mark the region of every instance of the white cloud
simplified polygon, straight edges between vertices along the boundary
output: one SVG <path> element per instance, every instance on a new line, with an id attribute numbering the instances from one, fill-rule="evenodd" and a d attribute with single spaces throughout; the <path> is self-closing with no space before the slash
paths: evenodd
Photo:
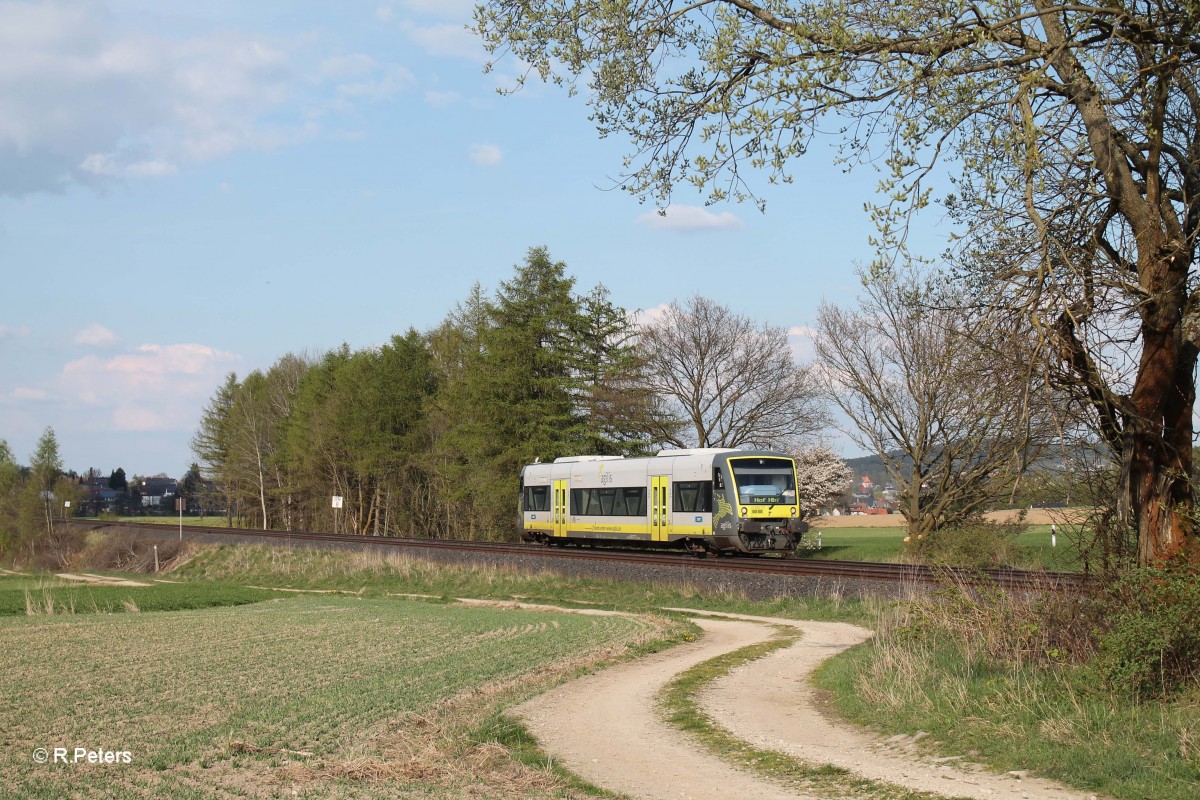
<path id="1" fill-rule="evenodd" d="M 817 330 L 808 326 L 792 326 L 787 331 L 789 345 L 797 361 L 802 364 L 806 364 L 815 361 L 816 357 L 814 342 Z"/>
<path id="2" fill-rule="evenodd" d="M 221 31 L 188 38 L 170 38 L 120 26 L 100 3 L 31 3 L 0 1 L 0 195 L 21 196 L 44 191 L 62 191 L 72 183 L 99 184 L 120 179 L 168 176 L 184 166 L 247 149 L 272 149 L 313 138 L 322 132 L 312 120 L 354 101 L 386 99 L 409 86 L 412 74 L 399 65 L 378 63 L 366 55 L 317 53 L 321 40 L 310 35 L 268 36 L 242 30 Z"/>
<path id="3" fill-rule="evenodd" d="M 199 344 L 147 345 L 111 358 L 88 356 L 66 364 L 58 380 L 58 390 L 67 406 L 80 404 L 104 415 L 106 423 L 118 430 L 137 431 L 188 429 L 193 426 L 204 403 L 225 375 L 240 360 L 236 355 Z"/>
<path id="4" fill-rule="evenodd" d="M 637 218 L 637 222 L 655 229 L 685 231 L 724 230 L 740 228 L 743 224 L 732 212 L 723 212 L 715 214 L 702 207 L 682 205 L 671 205 L 662 213 L 655 211 L 642 214 Z"/>
<path id="5" fill-rule="evenodd" d="M 120 339 L 113 331 L 97 323 L 93 323 L 78 332 L 74 338 L 76 344 L 92 346 L 104 346 L 114 344 Z"/>
<path id="6" fill-rule="evenodd" d="M 671 303 L 663 303 L 648 309 L 640 309 L 633 311 L 627 312 L 627 317 L 634 326 L 645 326 L 663 320 L 666 316 Z"/>
<path id="7" fill-rule="evenodd" d="M 497 166 L 503 162 L 503 153 L 500 147 L 490 144 L 477 144 L 470 147 L 469 154 L 472 161 L 477 164 L 483 166 Z"/>

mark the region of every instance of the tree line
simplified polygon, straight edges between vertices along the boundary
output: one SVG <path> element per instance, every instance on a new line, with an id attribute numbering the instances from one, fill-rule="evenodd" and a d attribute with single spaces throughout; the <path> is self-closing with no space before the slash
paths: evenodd
<path id="1" fill-rule="evenodd" d="M 792 449 L 825 427 L 826 419 L 810 370 L 796 365 L 784 329 L 757 324 L 704 297 L 693 297 L 640 324 L 600 286 L 579 293 L 563 262 L 554 260 L 545 248 L 531 248 L 511 276 L 490 293 L 478 285 L 433 330 L 410 330 L 380 346 L 353 351 L 346 346 L 318 356 L 286 354 L 267 370 L 228 376 L 205 408 L 192 445 L 204 475 L 216 488 L 230 518 L 263 528 L 336 530 L 361 534 L 488 540 L 515 536 L 519 472 L 525 464 L 580 453 L 635 456 L 652 453 L 663 446 L 750 446 Z"/>

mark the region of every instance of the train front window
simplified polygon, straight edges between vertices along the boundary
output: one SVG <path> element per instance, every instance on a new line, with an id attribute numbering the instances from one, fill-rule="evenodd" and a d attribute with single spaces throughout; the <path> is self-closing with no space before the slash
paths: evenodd
<path id="1" fill-rule="evenodd" d="M 793 464 L 790 459 L 763 457 L 729 459 L 740 504 L 792 504 L 796 502 L 795 480 Z"/>

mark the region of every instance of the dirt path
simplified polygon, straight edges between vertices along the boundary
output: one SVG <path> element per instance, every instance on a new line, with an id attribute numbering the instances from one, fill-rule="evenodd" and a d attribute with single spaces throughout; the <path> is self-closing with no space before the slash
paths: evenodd
<path id="1" fill-rule="evenodd" d="M 663 723 L 656 712 L 655 695 L 674 675 L 720 654 L 772 638 L 771 628 L 749 622 L 697 620 L 706 633 L 701 640 L 593 674 L 559 687 L 514 709 L 547 753 L 575 773 L 600 786 L 640 799 L 683 798 L 690 800 L 790 800 L 801 797 L 699 753 L 696 747 L 681 733 Z"/>
<path id="2" fill-rule="evenodd" d="M 150 585 L 148 583 L 88 573 L 79 574 L 67 573 L 57 573 L 55 577 L 66 580 L 93 585 L 101 585 L 131 587 L 145 587 Z"/>
<path id="3" fill-rule="evenodd" d="M 817 663 L 867 638 L 871 632 L 850 625 L 724 615 L 693 619 L 706 633 L 700 641 L 615 667 L 559 687 L 514 709 L 549 755 L 589 781 L 635 798 L 707 800 L 809 797 L 785 790 L 704 753 L 682 733 L 661 722 L 654 695 L 674 676 L 705 660 L 770 638 L 774 631 L 764 623 L 791 625 L 804 632 L 797 644 L 739 668 L 710 686 L 701 699 L 701 706 L 723 727 L 756 746 L 788 753 L 808 763 L 838 765 L 867 778 L 951 797 L 968 797 L 983 800 L 1088 800 L 1095 795 L 1071 790 L 1041 779 L 996 774 L 953 760 L 938 761 L 914 754 L 900 742 L 883 742 L 865 733 L 833 725 L 817 711 L 807 677 Z"/>

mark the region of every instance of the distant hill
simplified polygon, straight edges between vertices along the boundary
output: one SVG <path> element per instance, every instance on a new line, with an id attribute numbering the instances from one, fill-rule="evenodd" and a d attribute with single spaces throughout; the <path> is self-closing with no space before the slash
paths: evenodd
<path id="1" fill-rule="evenodd" d="M 854 471 L 854 478 L 856 483 L 863 475 L 867 475 L 876 486 L 883 486 L 891 481 L 881 458 L 877 455 L 869 455 L 850 459 L 843 459 L 844 463 Z"/>
<path id="2" fill-rule="evenodd" d="M 1065 453 L 1056 448 L 1048 448 L 1041 458 L 1033 463 L 1019 485 L 1016 504 L 1023 505 L 1069 502 L 1073 493 L 1078 489 L 1077 481 L 1086 481 L 1088 472 L 1104 461 L 1105 456 L 1099 447 L 1075 444 Z M 879 455 L 869 455 L 842 460 L 854 473 L 854 483 L 857 484 L 863 475 L 868 476 L 877 488 L 892 482 Z"/>

